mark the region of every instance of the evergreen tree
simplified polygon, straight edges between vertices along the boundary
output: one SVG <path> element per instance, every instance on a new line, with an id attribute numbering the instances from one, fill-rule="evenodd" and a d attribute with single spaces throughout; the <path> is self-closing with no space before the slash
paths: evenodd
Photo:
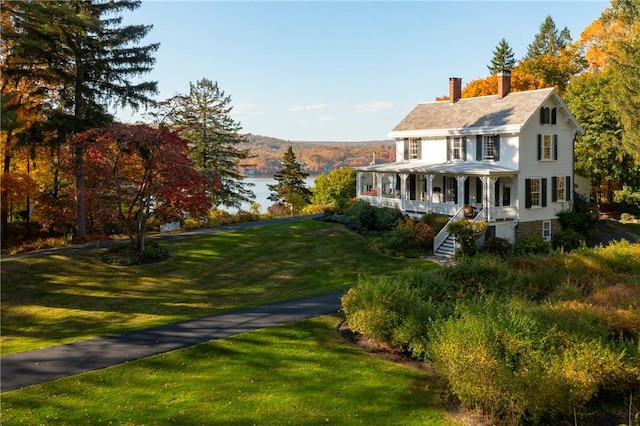
<path id="1" fill-rule="evenodd" d="M 158 44 L 137 46 L 150 30 L 152 26 L 134 25 L 122 26 L 121 11 L 133 10 L 140 6 L 140 0 L 98 0 L 82 1 L 64 0 L 43 2 L 6 0 L 2 2 L 3 14 L 7 14 L 10 25 L 3 25 L 3 58 L 11 57 L 3 62 L 3 77 L 15 81 L 31 81 L 40 86 L 49 97 L 46 103 L 56 117 L 70 125 L 71 134 L 106 124 L 112 120 L 106 109 L 113 102 L 136 109 L 150 102 L 149 95 L 157 93 L 157 82 L 131 83 L 131 78 L 140 76 L 150 71 L 156 61 L 152 55 L 158 48 Z M 77 236 L 83 238 L 86 234 L 84 194 L 83 147 L 78 145 L 74 149 L 76 194 L 77 198 Z"/>
<path id="2" fill-rule="evenodd" d="M 603 17 L 606 23 L 616 24 L 617 31 L 611 31 L 615 34 L 613 38 L 610 53 L 613 79 L 610 94 L 610 102 L 619 116 L 624 128 L 622 140 L 624 149 L 638 161 L 640 161 L 640 0 L 612 0 L 612 6 L 603 12 Z"/>
<path id="3" fill-rule="evenodd" d="M 564 27 L 559 34 L 555 23 L 551 16 L 547 16 L 541 25 L 539 31 L 534 38 L 534 41 L 528 45 L 527 52 L 525 59 L 535 59 L 543 55 L 558 55 L 561 49 L 564 49 L 571 40 L 570 32 L 568 28 Z"/>
<path id="4" fill-rule="evenodd" d="M 277 184 L 268 185 L 268 189 L 272 192 L 268 199 L 277 203 L 290 204 L 292 208 L 293 212 L 297 212 L 305 205 L 310 204 L 311 192 L 304 181 L 308 177 L 308 173 L 303 172 L 301 164 L 298 162 L 291 146 L 289 146 L 283 157 L 282 164 L 282 168 L 273 176 Z"/>
<path id="5" fill-rule="evenodd" d="M 496 48 L 493 52 L 494 55 L 491 61 L 490 65 L 487 66 L 491 74 L 495 74 L 497 72 L 502 70 L 506 70 L 510 71 L 514 69 L 516 62 L 514 58 L 514 54 L 506 39 L 503 38 L 496 47 Z"/>
<path id="6" fill-rule="evenodd" d="M 585 70 L 586 61 L 576 45 L 571 44 L 570 32 L 566 27 L 559 32 L 551 16 L 547 16 L 534 40 L 528 47 L 526 56 L 518 65 L 519 70 L 536 78 L 543 81 L 546 85 L 555 87 L 563 95 L 571 78 Z"/>
<path id="7" fill-rule="evenodd" d="M 167 118 L 172 127 L 180 130 L 182 137 L 191 143 L 190 155 L 195 167 L 207 181 L 209 196 L 214 207 L 223 206 L 239 209 L 242 204 L 255 200 L 255 196 L 250 188 L 254 184 L 243 182 L 244 176 L 241 169 L 245 162 L 250 156 L 249 149 L 241 149 L 239 145 L 247 141 L 247 137 L 239 133 L 243 127 L 229 115 L 232 109 L 230 96 L 226 96 L 217 83 L 207 79 L 201 79 L 194 84 L 190 83 L 189 95 L 176 97 L 168 101 L 171 110 Z"/>

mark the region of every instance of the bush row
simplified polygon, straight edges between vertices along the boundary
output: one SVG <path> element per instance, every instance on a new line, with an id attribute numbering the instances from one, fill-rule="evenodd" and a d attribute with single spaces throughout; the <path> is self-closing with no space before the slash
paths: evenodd
<path id="1" fill-rule="evenodd" d="M 604 248 L 581 248 L 570 253 L 555 252 L 539 255 L 498 257 L 485 254 L 461 259 L 457 265 L 430 273 L 409 270 L 392 277 L 363 277 L 343 298 L 343 307 L 348 324 L 353 330 L 409 352 L 415 357 L 432 361 L 438 372 L 448 380 L 451 389 L 464 405 L 480 409 L 498 423 L 508 424 L 556 422 L 600 410 L 603 404 L 615 402 L 619 405 L 632 394 L 640 392 L 640 245 L 621 242 Z"/>

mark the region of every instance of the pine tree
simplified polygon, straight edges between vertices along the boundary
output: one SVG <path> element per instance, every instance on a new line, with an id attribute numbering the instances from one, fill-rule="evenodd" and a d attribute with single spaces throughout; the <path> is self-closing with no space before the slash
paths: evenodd
<path id="1" fill-rule="evenodd" d="M 308 173 L 303 172 L 301 164 L 298 162 L 291 146 L 290 145 L 283 156 L 282 167 L 274 176 L 277 184 L 268 185 L 268 189 L 272 192 L 268 199 L 277 203 L 290 204 L 294 213 L 306 205 L 310 203 L 311 193 L 304 180 L 309 176 Z"/>
<path id="2" fill-rule="evenodd" d="M 201 79 L 194 84 L 190 83 L 189 96 L 178 96 L 168 101 L 168 105 L 173 105 L 173 110 L 167 117 L 170 126 L 180 130 L 182 137 L 191 143 L 190 155 L 195 167 L 207 181 L 209 194 L 212 204 L 216 208 L 221 205 L 232 208 L 239 208 L 243 204 L 254 200 L 255 196 L 250 188 L 254 184 L 243 182 L 244 176 L 241 169 L 244 163 L 250 156 L 250 150 L 240 148 L 240 144 L 246 142 L 247 137 L 239 133 L 243 127 L 230 116 L 232 108 L 230 96 L 226 96 L 217 83 L 207 79 Z"/>
<path id="3" fill-rule="evenodd" d="M 149 95 L 157 93 L 157 82 L 141 82 L 133 85 L 129 79 L 143 75 L 151 70 L 156 60 L 152 55 L 158 48 L 159 44 L 137 46 L 150 30 L 152 26 L 134 25 L 122 26 L 121 11 L 134 10 L 142 3 L 138 0 L 100 0 L 82 1 L 64 0 L 43 2 L 6 0 L 2 3 L 3 15 L 7 14 L 12 25 L 3 26 L 3 37 L 10 49 L 2 52 L 4 57 L 9 56 L 10 60 L 3 61 L 3 76 L 14 81 L 26 80 L 37 83 L 49 97 L 47 103 L 55 116 L 62 121 L 70 124 L 72 134 L 89 128 L 107 124 L 112 118 L 106 110 L 113 102 L 136 109 L 150 102 Z M 84 197 L 83 147 L 77 146 L 74 150 L 77 203 L 77 236 L 82 238 L 86 236 Z"/>
<path id="4" fill-rule="evenodd" d="M 503 38 L 496 47 L 496 48 L 493 52 L 494 55 L 491 61 L 490 65 L 487 66 L 491 74 L 495 74 L 497 72 L 502 70 L 509 71 L 513 70 L 515 66 L 516 62 L 514 58 L 514 54 L 506 39 Z"/>
<path id="5" fill-rule="evenodd" d="M 558 33 L 555 23 L 551 16 L 547 16 L 541 25 L 538 34 L 534 37 L 534 41 L 528 45 L 527 52 L 525 59 L 535 59 L 543 55 L 559 55 L 560 49 L 565 49 L 571 38 L 569 29 L 565 27 Z"/>

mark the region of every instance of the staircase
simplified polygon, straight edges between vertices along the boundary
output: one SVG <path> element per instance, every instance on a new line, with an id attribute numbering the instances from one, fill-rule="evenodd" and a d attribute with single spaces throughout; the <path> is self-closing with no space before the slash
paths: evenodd
<path id="1" fill-rule="evenodd" d="M 456 250 L 456 243 L 455 238 L 452 234 L 448 234 L 444 241 L 434 250 L 434 255 L 438 257 L 454 257 Z"/>

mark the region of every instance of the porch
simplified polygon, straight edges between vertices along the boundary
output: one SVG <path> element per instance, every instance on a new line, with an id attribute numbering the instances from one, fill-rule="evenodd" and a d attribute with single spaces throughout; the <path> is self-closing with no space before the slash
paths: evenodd
<path id="1" fill-rule="evenodd" d="M 518 198 L 519 190 L 516 170 L 511 170 L 491 164 L 472 162 L 448 163 L 443 164 L 418 166 L 414 163 L 396 163 L 370 166 L 357 170 L 357 198 L 365 200 L 372 205 L 396 208 L 406 214 L 416 218 L 428 213 L 436 213 L 450 216 L 450 222 L 462 217 L 488 222 L 492 235 L 505 236 L 503 232 L 517 224 L 518 216 Z M 434 238 L 434 254 L 441 256 L 452 256 L 456 251 L 456 241 L 445 228 Z"/>

